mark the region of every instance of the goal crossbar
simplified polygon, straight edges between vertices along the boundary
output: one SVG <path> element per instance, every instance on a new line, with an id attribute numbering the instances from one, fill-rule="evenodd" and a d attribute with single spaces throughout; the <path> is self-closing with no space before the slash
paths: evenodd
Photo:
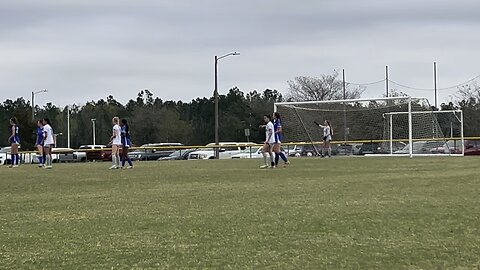
<path id="1" fill-rule="evenodd" d="M 424 99 L 426 98 L 416 97 L 411 97 L 407 96 L 405 97 L 391 97 L 375 98 L 353 99 L 336 100 L 316 101 L 309 101 L 287 102 L 279 102 L 274 104 L 275 108 L 278 106 L 283 105 L 294 105 L 313 104 L 319 104 L 340 103 L 349 103 L 356 102 L 375 101 L 379 101 L 400 100 L 406 100 L 410 99 L 413 100 Z"/>

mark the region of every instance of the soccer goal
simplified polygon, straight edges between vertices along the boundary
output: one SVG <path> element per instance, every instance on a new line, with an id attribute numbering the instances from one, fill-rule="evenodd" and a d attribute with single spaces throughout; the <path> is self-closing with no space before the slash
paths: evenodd
<path id="1" fill-rule="evenodd" d="M 290 142 L 306 142 L 318 147 L 322 145 L 323 131 L 313 121 L 323 123 L 326 119 L 331 123 L 333 130 L 333 144 L 347 146 L 357 146 L 357 151 L 351 148 L 351 154 L 368 155 L 410 156 L 447 155 L 463 155 L 464 148 L 463 131 L 463 115 L 461 111 L 434 111 L 426 98 L 402 97 L 390 97 L 388 98 L 356 99 L 348 100 L 296 102 L 289 102 L 275 103 L 274 110 L 281 114 L 285 141 Z"/>

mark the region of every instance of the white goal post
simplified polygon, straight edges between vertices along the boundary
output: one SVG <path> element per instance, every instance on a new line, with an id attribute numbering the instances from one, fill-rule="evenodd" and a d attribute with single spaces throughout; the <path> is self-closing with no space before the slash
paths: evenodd
<path id="1" fill-rule="evenodd" d="M 333 140 L 334 144 L 351 145 L 357 145 L 364 144 L 373 147 L 368 151 L 360 151 L 361 155 L 417 156 L 444 155 L 455 156 L 464 154 L 463 123 L 463 115 L 461 110 L 438 111 L 433 110 L 427 99 L 423 98 L 404 96 L 406 97 L 393 97 L 319 101 L 293 102 L 274 103 L 274 111 L 280 113 L 286 142 L 307 142 L 320 147 L 323 135 L 319 127 L 312 122 L 316 121 L 322 124 L 324 120 L 329 120 L 334 131 Z"/>

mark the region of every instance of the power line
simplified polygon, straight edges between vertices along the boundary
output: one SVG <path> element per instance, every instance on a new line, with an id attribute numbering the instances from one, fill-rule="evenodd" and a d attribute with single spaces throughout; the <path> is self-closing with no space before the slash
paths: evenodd
<path id="1" fill-rule="evenodd" d="M 405 84 L 399 83 L 390 79 L 387 80 L 390 82 L 401 87 L 413 90 L 424 91 L 433 91 L 436 89 L 432 88 L 422 88 L 409 86 Z M 437 88 L 437 91 L 448 90 L 453 88 L 457 88 L 461 86 L 465 85 L 479 78 L 480 78 L 480 74 L 471 79 L 464 82 L 452 86 L 440 88 Z M 387 79 L 382 79 L 382 80 L 371 82 L 366 83 L 362 83 L 350 82 L 346 81 L 346 83 L 350 85 L 365 86 L 382 83 L 386 81 Z"/>
<path id="2" fill-rule="evenodd" d="M 360 83 L 350 82 L 346 81 L 347 84 L 354 85 L 363 86 L 367 85 L 371 85 L 381 83 L 386 81 L 386 79 L 383 79 L 378 81 L 366 83 Z"/>
<path id="3" fill-rule="evenodd" d="M 437 88 L 437 92 L 439 90 L 448 90 L 453 88 L 457 88 L 461 86 L 465 85 L 479 78 L 480 78 L 480 75 L 477 75 L 477 76 L 465 82 L 457 84 L 452 86 L 440 88 Z M 388 80 L 391 82 L 399 86 L 409 89 L 413 90 L 426 91 L 432 91 L 436 89 L 432 88 L 423 88 L 413 87 L 398 83 L 392 80 Z"/>

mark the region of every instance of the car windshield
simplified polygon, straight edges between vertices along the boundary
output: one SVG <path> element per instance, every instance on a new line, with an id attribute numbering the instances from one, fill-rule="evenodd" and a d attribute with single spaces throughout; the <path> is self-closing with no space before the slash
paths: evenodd
<path id="1" fill-rule="evenodd" d="M 426 143 L 422 142 L 413 142 L 413 150 L 420 150 L 423 146 Z M 410 148 L 410 144 L 407 144 L 403 149 L 403 150 L 407 150 L 407 152 Z"/>
<path id="2" fill-rule="evenodd" d="M 0 153 L 7 153 L 11 150 L 8 148 L 2 148 L 1 150 L 0 148 Z"/>
<path id="3" fill-rule="evenodd" d="M 182 151 L 178 150 L 174 152 L 169 155 L 171 157 L 179 157 L 181 154 L 182 153 L 186 152 L 185 151 L 185 150 Z"/>

